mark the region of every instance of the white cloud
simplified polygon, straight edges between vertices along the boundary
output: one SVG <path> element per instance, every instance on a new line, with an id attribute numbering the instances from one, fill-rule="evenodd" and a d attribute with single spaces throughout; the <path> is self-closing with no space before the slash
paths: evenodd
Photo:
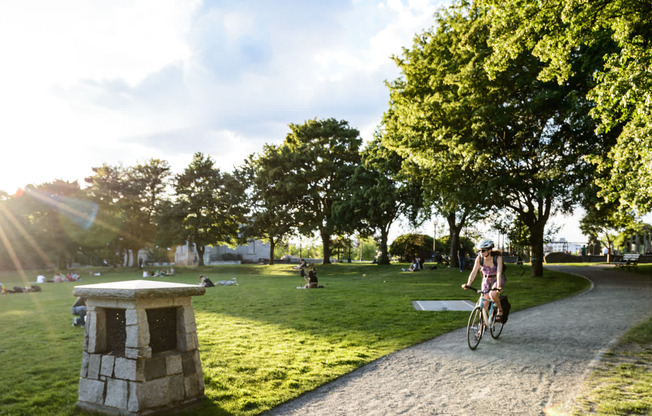
<path id="1" fill-rule="evenodd" d="M 4 64 L 0 69 L 0 114 L 4 115 L 0 130 L 4 145 L 0 157 L 0 189 L 11 190 L 29 183 L 43 183 L 57 178 L 75 180 L 90 174 L 90 168 L 102 163 L 131 165 L 155 156 L 169 161 L 177 173 L 188 164 L 196 150 L 212 155 L 225 171 L 242 162 L 248 154 L 261 150 L 264 142 L 280 142 L 287 132 L 287 125 L 316 117 L 345 119 L 369 139 L 387 105 L 388 94 L 382 81 L 395 78 L 399 73 L 389 57 L 412 45 L 413 35 L 431 25 L 433 12 L 443 1 L 358 0 L 352 1 L 306 2 L 298 0 L 221 2 L 168 0 L 144 1 L 24 0 L 0 3 L 0 44 Z"/>

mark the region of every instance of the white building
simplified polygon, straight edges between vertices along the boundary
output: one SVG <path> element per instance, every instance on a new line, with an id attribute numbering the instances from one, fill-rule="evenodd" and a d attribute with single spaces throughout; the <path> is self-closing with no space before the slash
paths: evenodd
<path id="1" fill-rule="evenodd" d="M 229 263 L 252 262 L 256 262 L 260 259 L 269 259 L 270 248 L 269 243 L 265 243 L 259 240 L 252 240 L 248 245 L 238 245 L 235 249 L 231 248 L 226 245 L 218 246 L 206 246 L 204 256 L 204 264 L 209 265 Z M 177 246 L 175 254 L 175 264 L 180 265 L 195 265 L 198 263 L 196 245 L 187 243 L 182 246 Z"/>

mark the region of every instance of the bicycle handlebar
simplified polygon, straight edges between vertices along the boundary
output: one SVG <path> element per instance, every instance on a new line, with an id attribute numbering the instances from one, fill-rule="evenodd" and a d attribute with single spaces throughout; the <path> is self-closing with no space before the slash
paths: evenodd
<path id="1" fill-rule="evenodd" d="M 489 293 L 489 291 L 499 291 L 499 289 L 497 288 L 493 288 L 486 292 L 476 288 L 468 285 L 464 285 L 465 288 L 468 289 L 475 291 L 477 293 L 481 293 L 486 294 L 484 293 Z"/>

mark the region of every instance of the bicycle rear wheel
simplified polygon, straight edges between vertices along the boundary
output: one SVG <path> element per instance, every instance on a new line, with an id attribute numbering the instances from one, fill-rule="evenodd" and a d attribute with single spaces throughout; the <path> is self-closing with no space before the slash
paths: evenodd
<path id="1" fill-rule="evenodd" d="M 482 310 L 479 306 L 473 309 L 470 316 L 467 327 L 467 340 L 469 348 L 472 350 L 476 349 L 482 338 L 484 331 L 484 324 L 482 316 Z"/>
<path id="2" fill-rule="evenodd" d="M 497 309 L 494 309 L 494 310 L 492 314 L 490 328 L 490 333 L 492 337 L 492 338 L 497 339 L 499 339 L 498 338 L 502 332 L 503 328 L 503 323 L 499 321 L 496 321 Z"/>

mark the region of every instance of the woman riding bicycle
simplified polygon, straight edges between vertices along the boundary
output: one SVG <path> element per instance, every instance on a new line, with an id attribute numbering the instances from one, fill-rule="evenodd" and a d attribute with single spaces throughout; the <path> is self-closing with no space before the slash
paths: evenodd
<path id="1" fill-rule="evenodd" d="M 470 274 L 467 283 L 462 285 L 462 288 L 466 290 L 472 283 L 481 268 L 483 274 L 482 287 L 482 292 L 488 292 L 484 294 L 484 298 L 492 300 L 496 306 L 497 310 L 496 321 L 500 321 L 503 313 L 500 301 L 499 294 L 502 290 L 506 279 L 503 270 L 503 259 L 499 251 L 492 251 L 494 244 L 492 240 L 485 240 L 480 244 L 481 251 L 475 260 L 473 269 Z"/>

